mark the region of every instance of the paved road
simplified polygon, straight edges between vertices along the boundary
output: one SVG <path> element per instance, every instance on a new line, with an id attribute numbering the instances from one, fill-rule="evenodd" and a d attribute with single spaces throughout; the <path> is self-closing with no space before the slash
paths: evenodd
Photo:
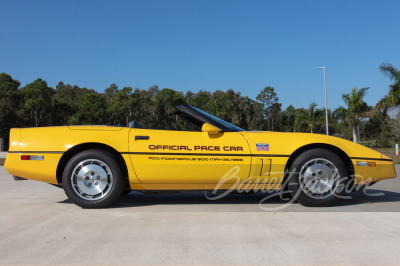
<path id="1" fill-rule="evenodd" d="M 134 192 L 122 198 L 113 208 L 98 210 L 87 210 L 77 207 L 68 200 L 62 190 L 44 183 L 32 181 L 15 181 L 0 166 L 0 264 L 400 264 L 400 178 L 394 179 L 376 184 L 369 192 L 373 194 L 384 193 L 380 196 L 352 195 L 353 200 L 344 201 L 340 206 L 329 208 L 307 208 L 297 204 L 292 204 L 282 210 L 272 210 L 285 203 L 278 198 L 272 198 L 261 205 L 257 204 L 267 195 L 232 195 L 217 201 L 208 201 L 202 193 L 187 193 L 167 195 L 145 195 Z"/>

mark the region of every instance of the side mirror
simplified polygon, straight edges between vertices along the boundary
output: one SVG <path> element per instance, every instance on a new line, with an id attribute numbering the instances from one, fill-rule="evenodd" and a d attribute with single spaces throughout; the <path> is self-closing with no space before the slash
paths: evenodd
<path id="1" fill-rule="evenodd" d="M 219 128 L 215 126 L 208 123 L 204 123 L 202 127 L 202 132 L 206 132 L 210 135 L 215 135 L 219 134 L 222 130 Z"/>

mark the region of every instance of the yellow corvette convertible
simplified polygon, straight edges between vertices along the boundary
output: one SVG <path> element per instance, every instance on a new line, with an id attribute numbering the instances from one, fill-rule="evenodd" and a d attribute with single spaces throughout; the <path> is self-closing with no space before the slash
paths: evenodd
<path id="1" fill-rule="evenodd" d="M 381 180 L 395 177 L 396 173 L 391 159 L 373 150 L 343 139 L 317 134 L 246 131 L 190 105 L 179 105 L 175 113 L 200 127 L 202 131 L 176 131 L 143 129 L 139 123 L 132 123 L 132 127 L 98 126 L 75 126 L 11 129 L 9 151 L 5 163 L 6 170 L 17 179 L 30 179 L 62 186 L 70 200 L 83 208 L 97 208 L 106 207 L 115 202 L 123 192 L 132 190 L 143 191 L 196 191 L 203 190 L 222 191 L 233 190 L 237 191 L 284 190 L 289 192 L 297 201 L 306 206 L 326 206 L 334 204 L 342 195 L 356 186 L 365 186 Z"/>

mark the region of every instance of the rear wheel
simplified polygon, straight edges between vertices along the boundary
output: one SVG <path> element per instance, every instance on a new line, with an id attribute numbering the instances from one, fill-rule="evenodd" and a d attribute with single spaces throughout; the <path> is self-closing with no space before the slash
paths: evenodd
<path id="1" fill-rule="evenodd" d="M 133 191 L 130 189 L 125 188 L 122 193 L 121 195 L 124 196 L 130 193 L 131 192 Z"/>
<path id="2" fill-rule="evenodd" d="M 63 173 L 63 184 L 64 190 L 69 199 L 79 206 L 86 208 L 101 208 L 106 207 L 114 203 L 120 196 L 124 188 L 123 176 L 120 167 L 112 155 L 102 150 L 97 150 L 94 149 L 90 150 L 84 151 L 74 156 L 67 164 Z"/>
<path id="3" fill-rule="evenodd" d="M 349 180 L 346 166 L 340 158 L 334 153 L 328 150 L 318 148 L 306 151 L 296 158 L 290 169 L 288 186 L 289 190 L 293 197 L 304 206 L 329 206 L 334 204 L 344 195 L 346 186 Z"/>

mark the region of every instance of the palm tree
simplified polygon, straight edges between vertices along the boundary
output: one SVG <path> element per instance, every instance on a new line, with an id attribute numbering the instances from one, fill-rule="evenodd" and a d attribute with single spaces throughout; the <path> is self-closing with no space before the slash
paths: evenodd
<path id="1" fill-rule="evenodd" d="M 386 113 L 388 108 L 393 107 L 399 104 L 400 104 L 400 70 L 399 70 L 391 64 L 389 63 L 382 63 L 379 67 L 379 69 L 385 76 L 390 78 L 390 80 L 394 81 L 394 84 L 390 85 L 390 89 L 387 95 L 384 96 L 377 104 L 374 111 L 374 115 L 376 115 L 381 112 L 385 114 Z"/>
<path id="2" fill-rule="evenodd" d="M 342 97 L 344 101 L 347 105 L 346 115 L 346 119 L 352 128 L 353 134 L 353 141 L 356 142 L 360 134 L 359 130 L 360 124 L 363 118 L 367 116 L 367 112 L 369 111 L 369 107 L 363 99 L 366 93 L 369 88 L 363 88 L 359 90 L 353 87 L 350 94 L 343 94 Z"/>
<path id="3" fill-rule="evenodd" d="M 387 77 L 389 77 L 389 78 L 397 83 L 400 82 L 400 70 L 399 70 L 391 64 L 389 63 L 382 63 L 379 67 L 380 71 Z"/>
<path id="4" fill-rule="evenodd" d="M 300 126 L 304 125 L 307 127 L 307 131 L 313 133 L 315 126 L 317 126 L 321 121 L 321 114 L 323 114 L 321 110 L 320 109 L 316 109 L 317 104 L 315 102 L 311 103 L 308 109 L 301 109 L 297 111 L 295 118 L 295 128 L 299 128 Z"/>

